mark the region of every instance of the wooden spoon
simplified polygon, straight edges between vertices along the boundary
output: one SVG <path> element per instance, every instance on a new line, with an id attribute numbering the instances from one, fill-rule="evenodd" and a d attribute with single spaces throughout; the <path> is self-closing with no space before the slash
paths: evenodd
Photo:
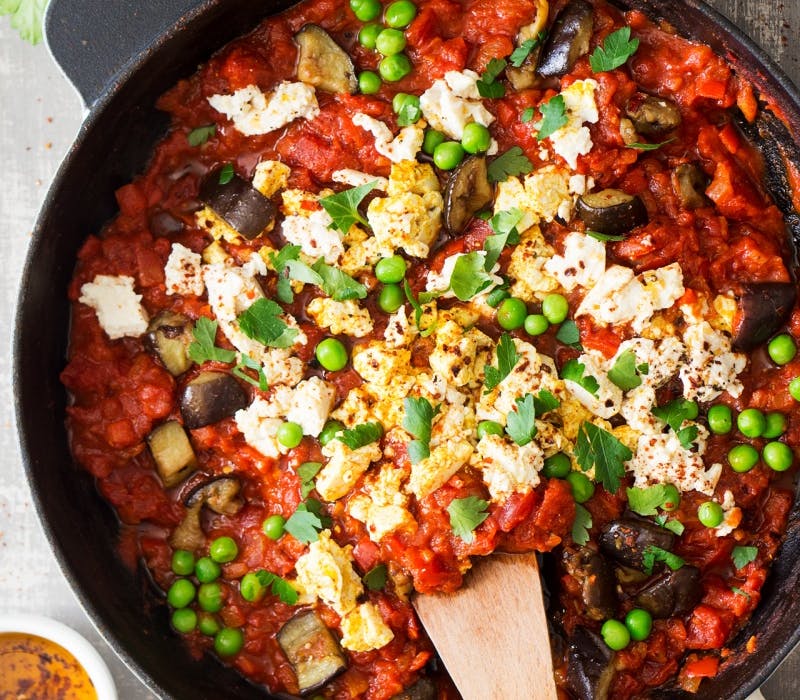
<path id="1" fill-rule="evenodd" d="M 414 605 L 421 621 L 456 685 L 465 700 L 557 700 L 547 624 L 536 553 L 524 554 L 494 554 L 476 562 L 464 586 L 455 593 L 416 595 Z"/>

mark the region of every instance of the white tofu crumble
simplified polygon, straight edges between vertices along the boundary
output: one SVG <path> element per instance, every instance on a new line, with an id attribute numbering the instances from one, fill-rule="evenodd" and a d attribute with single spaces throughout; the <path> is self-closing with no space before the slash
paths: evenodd
<path id="1" fill-rule="evenodd" d="M 503 503 L 512 493 L 525 493 L 538 486 L 540 480 L 538 472 L 543 468 L 544 455 L 538 444 L 532 441 L 522 447 L 510 442 L 501 436 L 489 434 L 483 437 L 477 444 L 477 450 L 483 461 L 482 474 L 493 501 Z"/>
<path id="2" fill-rule="evenodd" d="M 336 392 L 334 387 L 316 376 L 299 382 L 292 391 L 292 395 L 286 415 L 286 420 L 301 425 L 304 434 L 316 438 L 322 430 L 334 403 Z"/>
<path id="3" fill-rule="evenodd" d="M 565 290 L 571 291 L 577 286 L 588 288 L 595 286 L 605 272 L 606 266 L 606 251 L 604 243 L 584 233 L 572 232 L 566 238 L 564 242 L 564 251 L 562 255 L 556 255 L 545 263 L 544 269 L 556 278 Z"/>
<path id="4" fill-rule="evenodd" d="M 426 121 L 435 129 L 441 131 L 451 138 L 460 141 L 463 136 L 465 126 L 471 122 L 476 122 L 488 127 L 494 120 L 494 116 L 483 106 L 477 87 L 478 74 L 470 70 L 465 70 L 461 72 L 451 71 L 446 73 L 443 79 L 438 79 L 420 97 L 420 107 Z"/>
<path id="5" fill-rule="evenodd" d="M 173 243 L 171 251 L 164 268 L 166 292 L 169 295 L 201 296 L 205 288 L 202 276 L 202 256 L 179 243 Z"/>
<path id="6" fill-rule="evenodd" d="M 127 337 L 138 337 L 146 332 L 149 320 L 147 313 L 141 303 L 142 296 L 134 291 L 134 278 L 127 276 L 96 275 L 91 283 L 82 284 L 79 302 L 94 309 L 100 326 L 111 340 Z"/>
<path id="7" fill-rule="evenodd" d="M 334 439 L 322 448 L 322 453 L 328 460 L 317 475 L 316 482 L 316 490 L 325 501 L 335 501 L 349 493 L 373 462 L 379 461 L 383 455 L 378 443 L 374 442 L 353 450 L 338 439 Z"/>
<path id="8" fill-rule="evenodd" d="M 592 79 L 576 81 L 561 92 L 566 107 L 567 124 L 550 135 L 549 139 L 555 152 L 562 157 L 573 170 L 577 168 L 578 157 L 589 153 L 593 147 L 593 143 L 589 129 L 584 123 L 597 123 L 599 116 L 594 95 L 599 83 Z"/>
<path id="9" fill-rule="evenodd" d="M 283 221 L 281 231 L 285 239 L 290 243 L 300 246 L 303 253 L 313 259 L 323 258 L 326 263 L 331 264 L 336 263 L 345 251 L 341 233 L 330 227 L 332 220 L 329 214 L 323 209 L 318 209 L 302 215 L 287 215 Z"/>
<path id="10" fill-rule="evenodd" d="M 394 163 L 415 160 L 424 139 L 424 131 L 421 127 L 414 125 L 403 127 L 395 138 L 388 126 L 383 122 L 358 111 L 352 118 L 353 124 L 371 133 L 375 140 L 375 151 L 384 156 Z"/>
<path id="11" fill-rule="evenodd" d="M 354 299 L 341 302 L 325 297 L 317 297 L 310 302 L 307 308 L 307 313 L 320 328 L 325 328 L 335 335 L 343 334 L 358 338 L 365 337 L 373 331 L 373 322 L 368 309 L 361 306 Z"/>
<path id="12" fill-rule="evenodd" d="M 747 356 L 741 353 L 732 352 L 730 336 L 712 328 L 706 321 L 698 324 L 691 324 L 685 331 L 683 337 L 686 348 L 687 362 L 681 368 L 679 373 L 683 386 L 684 398 L 705 402 L 712 401 L 725 391 L 735 398 L 741 395 L 744 387 L 737 377 L 747 366 Z"/>
<path id="13" fill-rule="evenodd" d="M 394 637 L 393 632 L 384 621 L 378 608 L 372 602 L 364 602 L 344 617 L 341 623 L 342 638 L 341 643 L 343 647 L 351 651 L 364 652 L 381 648 L 390 642 Z"/>
<path id="14" fill-rule="evenodd" d="M 602 418 L 607 419 L 619 413 L 622 402 L 622 390 L 608 379 L 604 358 L 598 352 L 583 353 L 577 361 L 584 366 L 584 377 L 594 377 L 599 387 L 595 393 L 590 392 L 578 383 L 569 379 L 564 380 L 565 385 L 572 395 L 585 407 L 595 415 Z"/>
<path id="15" fill-rule="evenodd" d="M 278 161 L 267 160 L 259 162 L 255 169 L 252 182 L 252 186 L 267 198 L 270 198 L 288 186 L 288 182 L 291 171 L 287 165 Z"/>
<path id="16" fill-rule="evenodd" d="M 331 176 L 333 182 L 344 184 L 354 187 L 375 183 L 375 190 L 385 192 L 388 188 L 388 179 L 383 177 L 374 175 L 353 169 L 341 169 L 333 172 Z"/>

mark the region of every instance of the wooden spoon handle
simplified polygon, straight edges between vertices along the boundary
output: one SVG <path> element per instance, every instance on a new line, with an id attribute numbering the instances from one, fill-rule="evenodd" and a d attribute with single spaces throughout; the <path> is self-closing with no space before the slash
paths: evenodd
<path id="1" fill-rule="evenodd" d="M 438 653 L 465 700 L 558 700 L 554 678 L 549 637 L 536 555 L 532 553 L 511 555 L 495 554 L 475 564 L 465 585 L 457 592 L 450 594 L 417 595 L 414 601 L 415 608 Z"/>

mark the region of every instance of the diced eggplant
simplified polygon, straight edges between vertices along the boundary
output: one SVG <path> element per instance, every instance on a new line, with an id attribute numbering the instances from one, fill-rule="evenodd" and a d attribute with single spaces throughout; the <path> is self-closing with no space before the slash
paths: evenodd
<path id="1" fill-rule="evenodd" d="M 178 421 L 167 421 L 154 429 L 147 437 L 148 446 L 155 462 L 158 473 L 165 487 L 170 488 L 181 482 L 194 471 L 197 465 L 196 457 L 185 430 Z"/>
<path id="2" fill-rule="evenodd" d="M 615 578 L 620 585 L 624 587 L 635 586 L 640 585 L 649 579 L 649 575 L 641 571 L 626 566 L 618 565 L 614 567 Z"/>
<path id="3" fill-rule="evenodd" d="M 536 70 L 542 50 L 542 44 L 539 44 L 531 51 L 519 68 L 509 64 L 505 70 L 505 74 L 514 89 L 518 91 L 535 88 L 541 84 L 542 80 Z"/>
<path id="4" fill-rule="evenodd" d="M 454 236 L 460 234 L 474 214 L 482 209 L 492 202 L 493 196 L 493 190 L 488 178 L 486 160 L 483 156 L 473 156 L 464 160 L 451 175 L 446 186 L 444 196 L 445 220 L 448 231 Z"/>
<path id="5" fill-rule="evenodd" d="M 184 505 L 191 508 L 197 505 L 205 505 L 218 514 L 232 515 L 237 513 L 243 505 L 243 501 L 239 495 L 241 488 L 239 480 L 233 477 L 216 477 L 193 488 L 184 499 Z"/>
<path id="6" fill-rule="evenodd" d="M 188 353 L 188 348 L 193 339 L 193 325 L 189 319 L 182 315 L 168 311 L 164 311 L 152 319 L 148 327 L 147 343 L 152 352 L 157 355 L 168 371 L 174 376 L 178 376 L 188 370 L 192 363 Z"/>
<path id="7" fill-rule="evenodd" d="M 572 0 L 557 16 L 542 49 L 537 72 L 542 76 L 550 78 L 561 77 L 570 71 L 578 59 L 589 51 L 590 41 L 593 29 L 593 8 L 586 0 Z"/>
<path id="8" fill-rule="evenodd" d="M 637 92 L 629 99 L 626 109 L 626 114 L 632 121 L 637 132 L 650 137 L 662 137 L 674 130 L 680 125 L 682 118 L 678 106 L 672 101 L 659 97 Z"/>
<path id="9" fill-rule="evenodd" d="M 770 338 L 776 331 L 782 327 L 790 315 L 795 302 L 797 292 L 793 283 L 785 282 L 766 282 L 762 283 L 752 283 L 743 285 L 737 300 L 737 309 L 733 323 L 733 344 L 736 350 L 749 351 L 754 349 Z"/>
<path id="10" fill-rule="evenodd" d="M 203 503 L 197 503 L 192 507 L 187 509 L 185 516 L 181 522 L 172 533 L 169 540 L 171 546 L 175 549 L 184 549 L 190 551 L 194 551 L 198 550 L 204 546 L 206 542 L 206 537 L 201 525 L 200 516 Z"/>
<path id="11" fill-rule="evenodd" d="M 274 203 L 236 174 L 224 184 L 219 183 L 220 171 L 215 169 L 203 181 L 200 188 L 200 199 L 244 238 L 253 239 L 271 226 L 274 222 L 277 213 Z"/>
<path id="12" fill-rule="evenodd" d="M 299 48 L 297 75 L 299 80 L 328 92 L 354 94 L 357 88 L 354 66 L 350 57 L 331 37 L 325 30 L 315 24 L 307 24 L 293 37 Z"/>
<path id="13" fill-rule="evenodd" d="M 608 523 L 602 530 L 599 543 L 603 552 L 623 565 L 638 569 L 643 569 L 643 557 L 645 549 L 649 546 L 653 546 L 666 550 L 670 550 L 674 543 L 675 537 L 673 533 L 655 524 L 643 519 L 625 518 Z"/>
<path id="14" fill-rule="evenodd" d="M 617 603 L 614 578 L 610 567 L 602 554 L 588 547 L 584 547 L 576 552 L 565 554 L 565 569 L 582 585 L 581 596 L 586 615 L 593 620 L 604 620 L 614 616 Z"/>
<path id="15" fill-rule="evenodd" d="M 180 408 L 185 426 L 189 429 L 194 429 L 215 423 L 246 407 L 248 403 L 248 398 L 245 391 L 233 376 L 228 374 L 212 371 L 207 371 L 201 373 L 184 387 L 180 396 Z"/>
<path id="16" fill-rule="evenodd" d="M 401 693 L 392 697 L 391 700 L 436 700 L 437 696 L 437 690 L 435 684 L 429 679 L 425 677 L 421 677 L 418 681 Z"/>
<path id="17" fill-rule="evenodd" d="M 700 581 L 700 570 L 688 564 L 675 571 L 667 570 L 658 575 L 641 590 L 637 594 L 635 600 L 637 605 L 649 611 L 654 618 L 666 619 L 673 616 L 682 616 L 691 611 L 701 599 L 703 591 Z"/>
<path id="18" fill-rule="evenodd" d="M 648 215 L 644 203 L 638 195 L 632 195 L 616 189 L 607 189 L 598 192 L 585 194 L 578 199 L 576 207 L 576 213 L 589 230 L 609 235 L 618 235 L 626 233 L 648 222 Z"/>
<path id="19" fill-rule="evenodd" d="M 682 206 L 688 210 L 694 210 L 711 204 L 705 194 L 709 182 L 707 176 L 699 166 L 693 163 L 685 163 L 678 166 L 672 173 L 672 184 Z"/>
<path id="20" fill-rule="evenodd" d="M 336 639 L 314 611 L 305 611 L 296 615 L 283 625 L 277 637 L 278 642 L 296 674 L 301 695 L 310 692 L 323 686 L 347 667 L 344 655 Z"/>
<path id="21" fill-rule="evenodd" d="M 611 650 L 598 635 L 583 627 L 577 627 L 570 638 L 568 658 L 567 680 L 572 690 L 580 700 L 608 700 L 614 675 L 613 654 Z"/>

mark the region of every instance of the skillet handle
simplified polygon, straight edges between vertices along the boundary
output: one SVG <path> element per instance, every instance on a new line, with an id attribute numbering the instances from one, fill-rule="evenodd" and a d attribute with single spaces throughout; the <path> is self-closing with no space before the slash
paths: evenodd
<path id="1" fill-rule="evenodd" d="M 44 23 L 45 40 L 52 55 L 79 93 L 89 110 L 113 83 L 115 78 L 127 64 L 145 52 L 158 37 L 174 28 L 180 30 L 181 19 L 191 10 L 201 4 L 201 0 L 150 0 L 146 2 L 132 2 L 128 0 L 50 0 Z"/>

